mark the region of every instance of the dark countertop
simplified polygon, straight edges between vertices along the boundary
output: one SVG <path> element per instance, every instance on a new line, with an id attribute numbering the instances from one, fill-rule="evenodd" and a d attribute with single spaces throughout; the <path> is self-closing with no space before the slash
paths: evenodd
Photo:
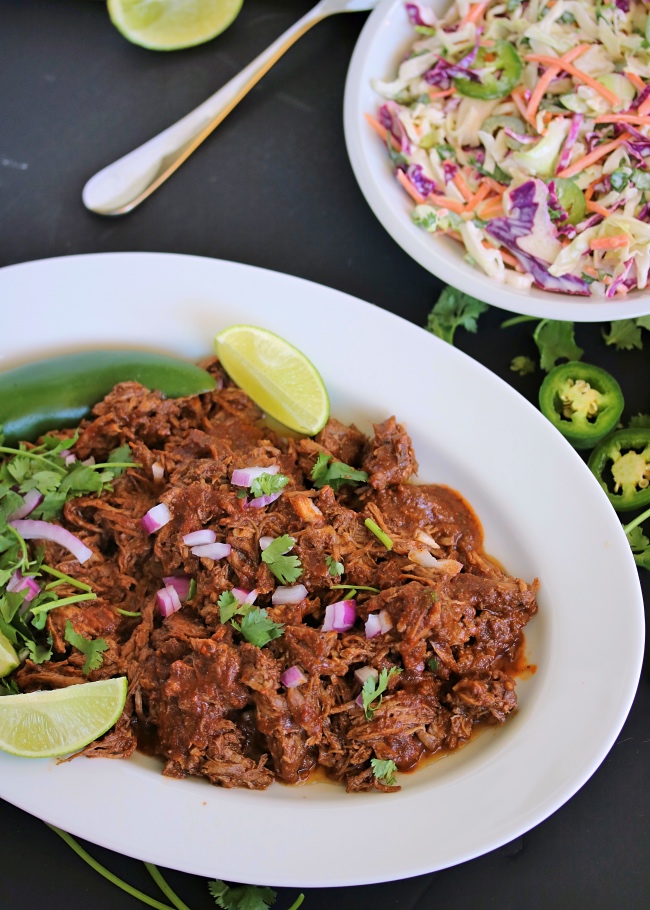
<path id="1" fill-rule="evenodd" d="M 293 274 L 349 292 L 422 325 L 442 285 L 403 253 L 374 218 L 356 185 L 345 151 L 342 124 L 342 99 L 347 65 L 366 14 L 339 16 L 322 23 L 301 40 L 169 182 L 133 214 L 112 221 L 89 214 L 81 205 L 81 187 L 94 172 L 177 120 L 227 81 L 308 8 L 307 0 L 247 0 L 239 18 L 225 34 L 205 46 L 170 54 L 154 53 L 129 45 L 111 25 L 103 3 L 89 0 L 1 0 L 0 17 L 0 265 L 69 254 L 127 250 L 179 252 L 234 260 Z M 630 715 L 613 749 L 589 782 L 558 812 L 516 841 L 474 861 L 420 878 L 369 887 L 307 891 L 303 910 L 370 910 L 427 908 L 525 910 L 633 910 L 650 907 L 648 759 L 650 755 L 649 686 L 646 668 Z M 142 905 L 88 869 L 43 823 L 6 803 L 0 803 L 0 906 L 18 910 L 47 906 L 58 910 L 131 910 Z M 481 318 L 477 335 L 458 330 L 456 343 L 534 401 L 542 374 L 520 377 L 508 369 L 514 355 L 535 356 L 531 322 L 503 331 L 504 312 L 493 308 Z M 617 352 L 605 346 L 600 325 L 578 325 L 575 333 L 587 359 L 613 371 L 625 389 L 628 416 L 650 411 L 649 336 L 642 351 Z M 90 845 L 90 852 L 115 872 L 153 896 L 155 889 L 142 864 Z M 391 830 L 388 813 L 385 832 L 344 832 L 350 850 L 389 850 L 391 838 L 408 836 L 408 832 Z M 214 906 L 202 879 L 171 872 L 168 877 L 193 910 Z M 286 910 L 298 892 L 280 891 L 276 907 Z M 1 300 L 3 319 L 24 318 Z M 616 655 L 602 673 L 616 673 Z M 647 592 L 650 574 L 641 570 Z"/>

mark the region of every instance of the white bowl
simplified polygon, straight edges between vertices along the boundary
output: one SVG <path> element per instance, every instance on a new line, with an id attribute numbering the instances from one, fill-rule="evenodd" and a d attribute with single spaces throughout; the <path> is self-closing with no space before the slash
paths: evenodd
<path id="1" fill-rule="evenodd" d="M 412 223 L 410 213 L 413 204 L 393 176 L 391 164 L 381 142 L 365 121 L 364 113 L 375 114 L 382 99 L 372 88 L 371 79 L 393 79 L 398 66 L 416 36 L 406 13 L 403 0 L 382 0 L 367 21 L 356 46 L 347 76 L 344 106 L 344 125 L 347 149 L 355 176 L 371 209 L 394 240 L 416 261 L 435 276 L 464 292 L 503 309 L 518 313 L 552 319 L 591 322 L 625 319 L 650 313 L 650 290 L 632 292 L 625 299 L 612 301 L 601 298 L 583 298 L 549 292 L 536 288 L 517 290 L 495 281 L 463 259 L 464 248 L 452 239 L 432 236 Z M 448 0 L 426 0 L 440 14 L 448 4 Z"/>

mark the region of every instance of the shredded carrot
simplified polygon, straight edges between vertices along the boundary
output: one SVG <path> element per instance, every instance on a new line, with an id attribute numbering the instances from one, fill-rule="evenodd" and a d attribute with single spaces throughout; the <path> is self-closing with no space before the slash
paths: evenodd
<path id="1" fill-rule="evenodd" d="M 596 147 L 593 151 L 582 158 L 577 160 L 568 167 L 559 172 L 557 176 L 561 178 L 569 178 L 584 170 L 619 147 L 622 143 L 631 138 L 630 133 L 625 133 L 617 139 L 603 145 Z"/>
<path id="2" fill-rule="evenodd" d="M 467 184 L 461 172 L 459 170 L 452 179 L 452 181 L 459 191 L 467 203 L 472 198 L 474 194 Z"/>
<path id="3" fill-rule="evenodd" d="M 490 193 L 491 189 L 487 182 L 483 182 L 475 194 L 468 200 L 467 207 L 467 212 L 473 212 L 478 204 L 485 199 L 486 196 Z"/>
<path id="4" fill-rule="evenodd" d="M 622 284 L 619 284 L 615 291 L 616 294 L 621 295 L 625 295 L 628 293 L 628 289 L 624 283 L 620 283 Z"/>
<path id="5" fill-rule="evenodd" d="M 527 109 L 527 119 L 531 122 L 534 118 L 537 112 L 539 105 L 545 94 L 552 80 L 562 71 L 564 62 L 570 63 L 588 50 L 591 45 L 585 44 L 574 48 L 561 57 L 557 58 L 557 62 L 546 70 L 538 82 L 531 96 Z"/>
<path id="6" fill-rule="evenodd" d="M 461 243 L 465 243 L 462 237 L 458 232 L 454 231 L 448 231 L 447 236 Z"/>
<path id="7" fill-rule="evenodd" d="M 610 217 L 611 212 L 601 205 L 592 201 L 588 200 L 586 206 L 587 211 L 593 214 L 599 214 L 605 217 Z"/>
<path id="8" fill-rule="evenodd" d="M 612 281 L 613 280 L 611 276 L 607 275 L 601 280 L 607 286 L 611 285 Z"/>
<path id="9" fill-rule="evenodd" d="M 598 184 L 602 182 L 602 177 L 598 177 L 591 182 L 585 191 L 585 198 L 588 203 L 592 199 L 595 189 Z"/>
<path id="10" fill-rule="evenodd" d="M 639 125 L 650 125 L 650 116 L 644 116 L 639 114 L 613 113 L 608 115 L 602 115 L 595 118 L 594 123 L 614 123 L 621 122 Z M 639 109 L 640 112 L 644 105 L 643 104 Z"/>
<path id="11" fill-rule="evenodd" d="M 590 248 L 593 250 L 609 250 L 618 249 L 627 246 L 630 242 L 629 234 L 623 233 L 617 235 L 602 237 L 592 238 L 590 242 Z"/>
<path id="12" fill-rule="evenodd" d="M 576 79 L 594 89 L 612 105 L 619 104 L 620 100 L 615 94 L 600 83 L 594 78 L 580 70 L 571 63 L 563 60 L 562 70 L 566 71 Z M 548 66 L 552 66 L 556 65 L 558 58 L 544 55 L 532 54 L 525 57 L 525 61 L 542 63 Z"/>
<path id="13" fill-rule="evenodd" d="M 426 200 L 417 190 L 413 185 L 404 172 L 399 168 L 396 173 L 396 177 L 402 186 L 417 204 L 423 204 Z"/>
<path id="14" fill-rule="evenodd" d="M 506 188 L 500 184 L 494 179 L 490 177 L 487 177 L 483 179 L 491 189 L 500 196 L 504 194 Z"/>
<path id="15" fill-rule="evenodd" d="M 480 2 L 472 5 L 460 24 L 461 27 L 469 23 L 475 23 L 482 15 L 488 5 L 488 2 Z"/>
<path id="16" fill-rule="evenodd" d="M 428 198 L 430 200 L 436 205 L 445 207 L 459 214 L 463 214 L 466 210 L 465 205 L 455 200 L 445 196 L 441 196 L 431 193 Z"/>
<path id="17" fill-rule="evenodd" d="M 636 74 L 632 72 L 628 71 L 624 71 L 624 74 L 633 85 L 641 92 L 645 89 L 645 84 L 641 78 Z"/>
<path id="18" fill-rule="evenodd" d="M 598 273 L 596 269 L 590 266 L 586 266 L 583 270 L 588 276 L 596 278 L 598 277 Z"/>
<path id="19" fill-rule="evenodd" d="M 650 98 L 646 98 L 646 100 L 641 103 L 638 109 L 638 114 L 643 116 L 647 115 L 650 111 Z"/>
<path id="20" fill-rule="evenodd" d="M 507 252 L 503 250 L 500 250 L 504 263 L 505 263 L 519 270 L 522 270 L 519 261 L 514 256 Z"/>
<path id="21" fill-rule="evenodd" d="M 511 92 L 511 97 L 523 118 L 536 129 L 536 123 L 534 117 L 531 121 L 528 116 L 527 106 L 524 98 L 523 89 L 516 89 Z"/>
<path id="22" fill-rule="evenodd" d="M 504 214 L 501 198 L 487 200 L 481 207 L 478 213 L 483 220 L 488 220 L 495 217 L 502 217 Z"/>
<path id="23" fill-rule="evenodd" d="M 366 113 L 365 118 L 368 123 L 385 143 L 388 135 L 388 130 L 373 117 L 370 114 Z M 391 135 L 391 143 L 395 150 L 399 150 L 400 146 L 395 137 Z"/>
<path id="24" fill-rule="evenodd" d="M 450 89 L 435 92 L 433 91 L 428 93 L 431 100 L 442 98 L 453 94 L 457 91 L 455 87 L 448 88 Z"/>

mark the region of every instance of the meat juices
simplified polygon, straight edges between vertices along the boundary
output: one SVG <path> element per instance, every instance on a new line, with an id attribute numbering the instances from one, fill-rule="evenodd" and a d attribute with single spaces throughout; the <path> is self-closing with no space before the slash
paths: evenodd
<path id="1" fill-rule="evenodd" d="M 164 759 L 167 776 L 199 775 L 225 787 L 267 788 L 275 779 L 288 783 L 302 782 L 317 765 L 350 791 L 399 789 L 375 778 L 370 759 L 393 760 L 400 772 L 413 769 L 424 756 L 463 745 L 479 723 L 502 724 L 516 706 L 515 681 L 505 670 L 522 648 L 522 629 L 536 611 L 536 586 L 511 577 L 483 553 L 481 525 L 460 495 L 445 486 L 409 484 L 417 466 L 409 437 L 393 416 L 376 426 L 373 439 L 332 419 L 315 439 L 284 438 L 261 423 L 261 412 L 214 362 L 210 368 L 224 384 L 220 390 L 193 398 L 167 400 L 135 383 L 120 383 L 94 410 L 93 420 L 83 423 L 75 454 L 103 462 L 111 450 L 128 441 L 139 468 L 129 469 L 102 497 L 84 496 L 67 502 L 61 523 L 84 540 L 95 555 L 82 567 L 56 544 L 46 543 L 46 563 L 92 586 L 98 600 L 50 611 L 46 631 L 52 636 L 54 657 L 40 666 L 28 661 L 13 675 L 21 691 L 53 688 L 126 674 L 130 688 L 124 712 L 115 728 L 84 751 L 87 756 L 128 757 L 138 746 Z M 260 648 L 246 642 L 230 623 L 219 622 L 219 594 L 236 587 L 258 592 L 256 603 L 285 628 L 283 635 Z M 261 557 L 259 538 L 293 536 L 308 596 L 299 603 L 271 606 L 271 595 L 278 583 Z M 234 468 L 277 465 L 290 480 L 278 500 L 264 509 L 247 509 L 229 479 Z M 368 474 L 368 484 L 313 489 L 310 473 L 320 450 Z M 356 626 L 343 633 L 320 631 L 326 606 L 349 594 L 333 584 L 380 588 L 380 593 L 358 590 Z M 356 701 L 362 688 L 353 673 L 360 668 L 399 669 L 370 720 Z M 172 575 L 187 575 L 196 580 L 196 595 L 165 620 L 155 609 L 155 594 Z M 67 619 L 86 638 L 103 637 L 108 644 L 101 667 L 83 676 L 84 656 L 69 647 L 63 635 Z M 187 533 L 208 527 L 233 548 L 226 559 L 215 561 L 194 557 L 182 539 Z M 146 535 L 139 520 L 157 502 L 167 503 L 173 519 L 155 534 Z M 366 640 L 363 625 L 369 614 L 381 611 L 393 622 L 390 631 Z M 298 665 L 308 680 L 292 689 L 280 684 L 281 672 Z M 369 517 L 394 541 L 391 551 L 363 524 Z M 343 577 L 331 575 L 327 557 L 344 564 Z M 164 465 L 164 478 L 154 479 L 152 464 Z M 135 618 L 118 614 L 117 609 L 142 612 Z M 417 561 L 423 551 L 437 559 Z"/>

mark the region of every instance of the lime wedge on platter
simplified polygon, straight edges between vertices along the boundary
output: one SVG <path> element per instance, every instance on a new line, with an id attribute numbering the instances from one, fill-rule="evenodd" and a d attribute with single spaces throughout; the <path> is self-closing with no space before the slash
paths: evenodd
<path id="1" fill-rule="evenodd" d="M 248 325 L 233 325 L 219 333 L 215 339 L 215 350 L 223 366 L 230 376 L 263 411 L 292 430 L 308 435 L 314 435 L 322 429 L 329 416 L 330 405 L 327 391 L 319 372 L 303 353 L 278 335 L 259 327 Z"/>
<path id="2" fill-rule="evenodd" d="M 243 0 L 108 0 L 108 9 L 111 20 L 118 30 L 131 42 L 151 50 L 168 51 L 186 48 L 207 42 L 221 33 L 234 21 L 240 11 Z"/>
<path id="3" fill-rule="evenodd" d="M 6 636 L 0 632 L 0 678 L 6 676 L 14 669 L 19 666 L 20 661 L 16 652 L 12 644 Z"/>
<path id="4" fill-rule="evenodd" d="M 127 677 L 119 677 L 95 682 L 78 684 L 55 690 L 3 696 L 0 700 L 0 749 L 21 757 L 40 758 L 60 756 L 74 752 L 89 744 L 109 730 L 117 721 L 121 714 L 126 700 L 127 688 Z"/>

